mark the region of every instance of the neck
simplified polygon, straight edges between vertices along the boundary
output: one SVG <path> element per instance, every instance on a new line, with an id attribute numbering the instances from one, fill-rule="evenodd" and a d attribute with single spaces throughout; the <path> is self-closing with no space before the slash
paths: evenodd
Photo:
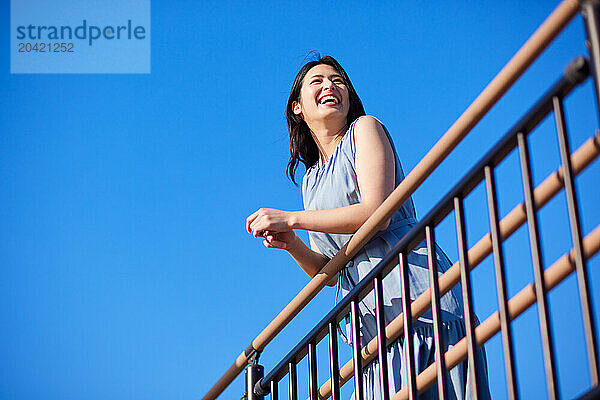
<path id="1" fill-rule="evenodd" d="M 319 150 L 320 159 L 319 164 L 321 165 L 329 159 L 335 150 L 341 139 L 344 135 L 347 128 L 344 120 L 344 123 L 334 125 L 321 123 L 307 123 Z"/>

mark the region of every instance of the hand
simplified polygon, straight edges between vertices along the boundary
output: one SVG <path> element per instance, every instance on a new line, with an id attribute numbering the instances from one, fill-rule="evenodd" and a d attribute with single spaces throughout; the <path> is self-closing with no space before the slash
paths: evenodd
<path id="1" fill-rule="evenodd" d="M 264 234 L 263 244 L 268 248 L 275 248 L 282 249 L 290 251 L 294 244 L 294 242 L 297 237 L 293 230 L 292 231 L 282 232 L 275 232 L 265 231 Z"/>
<path id="2" fill-rule="evenodd" d="M 246 228 L 248 232 L 253 234 L 254 237 L 263 236 L 265 231 L 278 232 L 288 232 L 293 229 L 292 212 L 266 208 L 261 208 L 248 217 L 246 223 Z"/>

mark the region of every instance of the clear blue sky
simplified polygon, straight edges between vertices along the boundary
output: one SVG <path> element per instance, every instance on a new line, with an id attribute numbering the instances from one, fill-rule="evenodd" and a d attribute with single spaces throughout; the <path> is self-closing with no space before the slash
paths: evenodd
<path id="1" fill-rule="evenodd" d="M 267 249 L 244 231 L 245 217 L 261 206 L 293 210 L 301 208 L 301 192 L 283 176 L 289 150 L 283 110 L 293 78 L 310 49 L 335 56 L 347 70 L 368 112 L 380 118 L 391 132 L 406 171 L 410 170 L 472 101 L 558 3 L 553 1 L 467 2 L 384 2 L 374 5 L 351 2 L 216 3 L 154 0 L 152 4 L 152 63 L 149 75 L 9 75 L 9 1 L 0 2 L 2 21 L 0 71 L 0 275 L 0 399 L 199 399 L 250 342 L 308 281 L 286 253 Z M 578 17 L 413 197 L 422 217 L 540 96 L 575 55 L 585 54 L 583 21 Z M 572 277 L 550 295 L 561 392 L 568 399 L 583 391 L 589 384 L 575 281 Z M 514 322 L 518 376 L 523 398 L 543 397 L 545 386 L 535 308 Z M 260 360 L 269 371 L 333 305 L 334 291 L 327 288 L 266 350 Z M 562 193 L 540 213 L 545 261 L 549 265 L 569 248 L 570 239 Z M 566 103 L 572 148 L 578 147 L 597 129 L 598 121 L 590 82 L 575 91 Z M 526 233 L 522 228 L 506 245 L 509 290 L 512 295 L 533 279 Z M 600 223 L 600 165 L 597 161 L 577 179 L 585 233 Z M 531 137 L 536 183 L 559 165 L 552 119 L 547 119 Z M 514 154 L 497 171 L 502 215 L 523 199 L 517 159 Z M 474 271 L 476 311 L 483 321 L 497 304 L 489 259 Z M 479 187 L 466 203 L 471 245 L 488 230 L 484 191 Z M 506 398 L 500 340 L 496 336 L 487 347 L 493 398 Z M 456 260 L 451 218 L 437 231 L 440 244 Z M 242 379 L 237 379 L 221 398 L 238 399 L 244 391 Z M 589 263 L 593 289 L 600 284 L 598 256 Z M 327 379 L 326 346 L 320 346 L 320 383 Z M 344 348 L 342 360 L 347 362 L 350 352 Z"/>

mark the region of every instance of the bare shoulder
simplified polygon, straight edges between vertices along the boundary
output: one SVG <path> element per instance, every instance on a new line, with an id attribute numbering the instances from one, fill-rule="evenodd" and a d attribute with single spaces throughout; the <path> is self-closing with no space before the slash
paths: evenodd
<path id="1" fill-rule="evenodd" d="M 354 137 L 355 143 L 368 142 L 374 141 L 381 142 L 385 142 L 386 135 L 384 128 L 382 124 L 378 119 L 374 117 L 369 115 L 365 115 L 358 118 L 355 123 L 354 128 Z"/>
<path id="2" fill-rule="evenodd" d="M 365 115 L 358 118 L 355 123 L 355 130 L 361 130 L 359 131 L 368 130 L 383 130 L 383 126 L 381 122 L 375 117 L 370 115 Z"/>

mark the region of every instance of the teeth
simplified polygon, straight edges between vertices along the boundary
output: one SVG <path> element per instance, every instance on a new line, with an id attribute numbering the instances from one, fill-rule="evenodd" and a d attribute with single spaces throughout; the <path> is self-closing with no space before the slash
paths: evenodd
<path id="1" fill-rule="evenodd" d="M 321 98 L 320 103 L 323 104 L 327 101 L 331 100 L 335 103 L 337 103 L 337 99 L 333 96 L 332 95 L 328 95 Z"/>

